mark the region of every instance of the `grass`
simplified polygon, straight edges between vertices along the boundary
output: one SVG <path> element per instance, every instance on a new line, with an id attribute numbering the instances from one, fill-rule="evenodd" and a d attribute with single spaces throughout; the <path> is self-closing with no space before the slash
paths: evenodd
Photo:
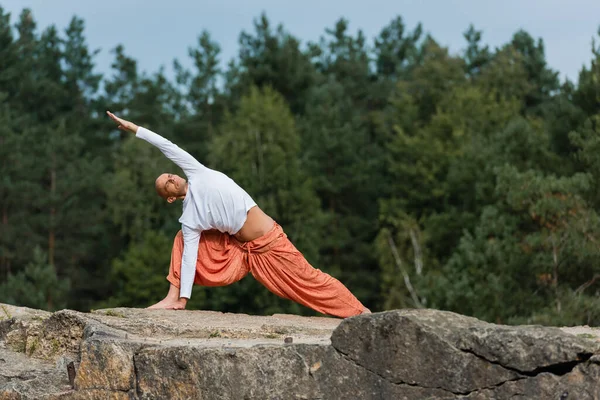
<path id="1" fill-rule="evenodd" d="M 214 331 L 210 333 L 209 338 L 213 338 L 222 337 L 221 333 L 218 331 Z"/>

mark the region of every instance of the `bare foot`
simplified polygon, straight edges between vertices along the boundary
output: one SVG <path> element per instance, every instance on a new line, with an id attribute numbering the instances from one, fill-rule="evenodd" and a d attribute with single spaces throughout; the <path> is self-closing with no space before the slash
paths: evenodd
<path id="1" fill-rule="evenodd" d="M 373 312 L 369 311 L 371 310 L 365 307 L 362 313 L 361 312 L 361 316 L 363 314 L 370 314 Z"/>
<path id="2" fill-rule="evenodd" d="M 148 307 L 146 308 L 149 309 L 166 309 L 169 305 L 173 303 L 174 300 L 168 297 L 165 297 L 164 299 L 155 304 Z"/>
<path id="3" fill-rule="evenodd" d="M 181 309 L 178 303 L 179 295 L 179 287 L 172 284 L 170 285 L 168 293 L 164 299 L 157 303 L 151 306 L 147 307 L 147 309 Z M 183 307 L 185 309 L 185 302 Z"/>
<path id="4" fill-rule="evenodd" d="M 187 299 L 182 298 L 178 299 L 174 299 L 167 297 L 160 302 L 152 306 L 148 307 L 148 309 L 158 309 L 179 310 L 184 310 L 186 306 Z"/>

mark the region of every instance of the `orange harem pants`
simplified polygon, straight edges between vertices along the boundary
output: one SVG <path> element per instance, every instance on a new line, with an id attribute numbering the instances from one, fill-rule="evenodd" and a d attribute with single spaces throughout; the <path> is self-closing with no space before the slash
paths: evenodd
<path id="1" fill-rule="evenodd" d="M 225 286 L 238 281 L 250 273 L 273 293 L 283 298 L 289 299 L 322 313 L 344 318 L 360 314 L 366 309 L 359 301 L 340 281 L 325 273 L 312 267 L 304 257 L 289 240 L 281 227 L 276 223 L 270 232 L 250 242 L 241 242 L 231 235 L 214 230 L 203 231 L 200 239 L 194 284 L 206 286 Z M 181 230 L 175 237 L 172 251 L 170 268 L 167 280 L 176 287 L 180 287 L 180 276 L 183 248 L 183 238 Z"/>

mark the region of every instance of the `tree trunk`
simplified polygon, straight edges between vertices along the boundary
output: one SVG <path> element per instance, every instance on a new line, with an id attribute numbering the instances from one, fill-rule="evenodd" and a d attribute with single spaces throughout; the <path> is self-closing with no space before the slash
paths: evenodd
<path id="1" fill-rule="evenodd" d="M 9 258 L 3 255 L 0 258 L 0 276 L 7 277 L 11 273 L 10 268 L 10 263 Z M 6 242 L 6 233 L 8 226 L 8 213 L 7 206 L 3 204 L 2 211 L 2 216 L 1 223 L 2 225 L 0 231 L 3 237 Z M 4 145 L 4 138 L 0 136 L 0 146 Z M 3 161 L 2 166 L 4 171 L 6 165 L 6 161 Z M 5 242 L 4 246 L 7 246 L 8 243 Z"/>
<path id="2" fill-rule="evenodd" d="M 4 256 L 3 256 L 1 257 L 0 258 L 0 271 L 2 271 L 4 276 L 9 276 L 7 275 L 11 273 L 10 268 L 10 262 L 8 258 Z M 0 230 L 4 236 L 8 226 L 8 211 L 6 207 L 7 206 L 3 206 L 2 211 L 2 227 Z"/>
<path id="3" fill-rule="evenodd" d="M 559 267 L 558 258 L 558 251 L 555 237 L 552 235 L 552 240 L 553 262 L 553 277 L 552 282 L 554 289 L 555 293 L 556 301 L 557 312 L 561 313 L 561 304 L 559 296 L 558 283 L 558 265 Z"/>
<path id="4" fill-rule="evenodd" d="M 50 185 L 50 197 L 51 201 L 50 208 L 49 234 L 48 241 L 48 259 L 49 263 L 54 269 L 55 263 L 54 264 L 55 258 L 55 218 L 56 210 L 55 206 L 56 190 L 56 156 L 54 153 L 52 156 L 52 160 L 50 178 L 51 178 Z"/>
<path id="5" fill-rule="evenodd" d="M 51 159 L 50 184 L 50 215 L 49 226 L 48 249 L 48 262 L 55 274 L 56 274 L 55 263 L 54 264 L 55 254 L 55 218 L 56 210 L 55 206 L 56 192 L 56 156 L 53 152 Z M 47 295 L 47 308 L 49 311 L 53 310 L 53 301 L 52 296 L 49 292 Z"/>
<path id="6" fill-rule="evenodd" d="M 392 233 L 388 232 L 388 243 L 397 266 L 401 273 L 403 277 L 405 285 L 408 290 L 411 297 L 416 308 L 424 308 L 424 307 L 419 297 L 410 280 L 410 277 L 404 267 L 400 256 L 391 234 Z"/>

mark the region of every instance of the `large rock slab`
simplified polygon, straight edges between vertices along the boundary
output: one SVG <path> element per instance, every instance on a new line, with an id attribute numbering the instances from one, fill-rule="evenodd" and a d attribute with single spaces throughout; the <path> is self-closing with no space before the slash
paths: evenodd
<path id="1" fill-rule="evenodd" d="M 569 334 L 557 328 L 534 326 L 502 326 L 491 324 L 453 313 L 433 310 L 405 310 L 377 314 L 367 317 L 355 318 L 344 320 L 332 335 L 332 346 L 361 366 L 391 382 L 408 384 L 428 388 L 438 388 L 460 395 L 466 395 L 485 388 L 494 388 L 509 382 L 526 380 L 544 373 L 556 376 L 569 374 L 577 365 L 587 363 L 598 349 L 598 345 L 592 341 Z M 590 367 L 593 375 L 596 367 Z"/>
<path id="2" fill-rule="evenodd" d="M 104 310 L 97 310 L 85 316 L 118 331 L 127 333 L 129 337 L 141 338 L 148 341 L 161 342 L 176 340 L 181 343 L 187 343 L 186 339 L 198 340 L 203 339 L 224 339 L 218 340 L 203 341 L 207 344 L 225 342 L 235 339 L 238 344 L 248 340 L 249 342 L 280 343 L 284 337 L 293 336 L 295 341 L 300 341 L 314 343 L 328 343 L 332 331 L 337 327 L 341 320 L 336 318 L 308 317 L 280 314 L 276 314 L 272 316 L 258 316 L 207 311 L 177 311 L 116 308 Z"/>
<path id="3" fill-rule="evenodd" d="M 359 316 L 343 320 L 331 318 L 310 318 L 284 315 L 256 316 L 199 311 L 157 311 L 121 308 L 83 313 L 65 310 L 52 314 L 17 308 L 7 309 L 11 317 L 0 320 L 0 399 L 254 399 L 490 399 L 529 398 L 600 399 L 600 336 L 592 329 L 521 326 L 516 327 L 491 324 L 453 313 L 433 310 L 398 310 Z M 71 387 L 66 367 L 71 361 L 77 374 Z M 1 362 L 9 359 L 10 368 Z"/>

